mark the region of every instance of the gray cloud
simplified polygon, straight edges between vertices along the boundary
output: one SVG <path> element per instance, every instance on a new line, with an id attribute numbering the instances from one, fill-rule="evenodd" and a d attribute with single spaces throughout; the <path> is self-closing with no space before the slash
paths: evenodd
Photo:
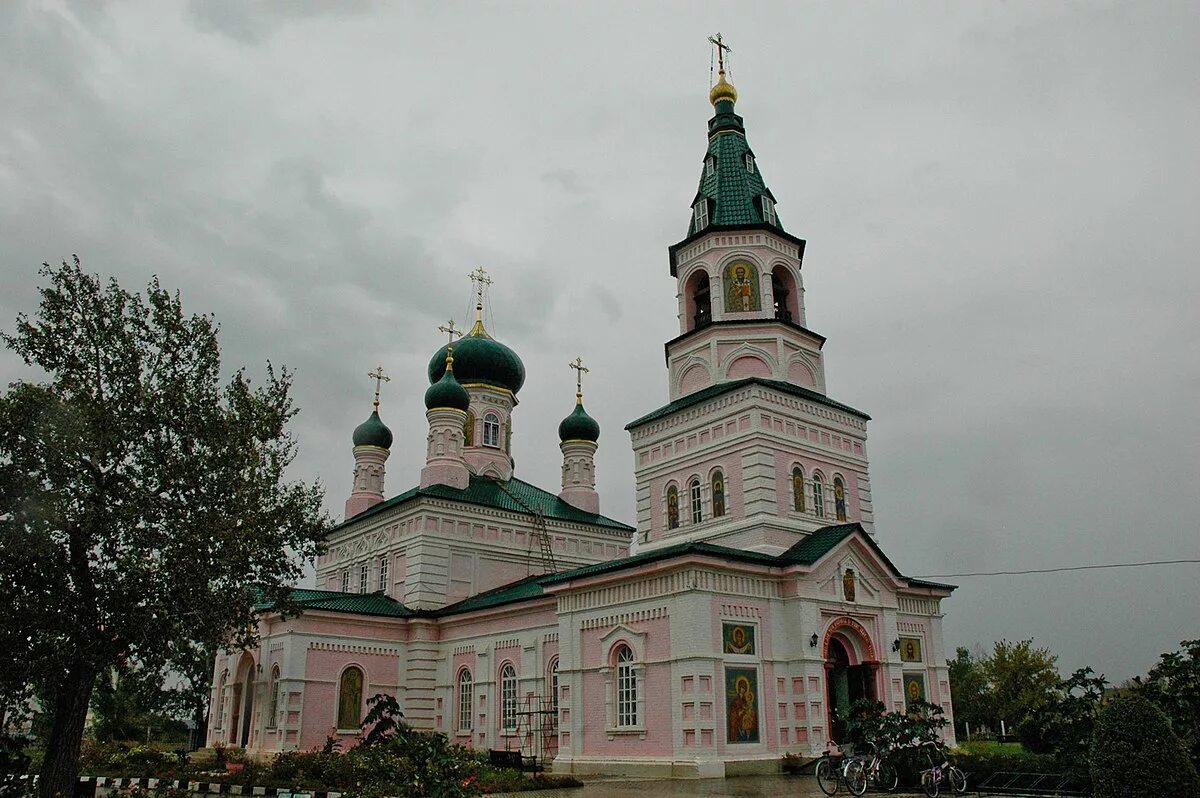
<path id="1" fill-rule="evenodd" d="M 441 321 L 471 317 L 470 270 L 482 263 L 496 278 L 488 323 L 526 361 L 529 377 L 515 421 L 519 474 L 552 489 L 558 482 L 557 422 L 573 405 L 572 357 L 588 360 L 587 406 L 603 427 L 597 474 L 606 512 L 633 518 L 631 459 L 623 424 L 667 400 L 661 343 L 678 333 L 665 247 L 682 237 L 704 147 L 708 78 L 704 37 L 720 27 L 734 46 L 733 74 L 752 144 L 790 230 L 809 240 L 805 271 L 810 326 L 825 334 L 830 395 L 872 413 L 869 444 L 880 541 L 904 571 L 919 575 L 1198 555 L 1200 351 L 1196 350 L 1200 192 L 1198 20 L 1192 4 L 757 4 L 732 18 L 723 4 L 562 4 L 395 6 L 194 2 L 186 5 L 0 4 L 0 274 L 0 325 L 35 307 L 36 265 L 80 253 L 87 265 L 137 287 L 156 272 L 195 309 L 217 314 L 228 368 L 274 360 L 298 368 L 298 476 L 323 479 L 335 514 L 350 486 L 349 432 L 369 411 L 368 369 L 381 362 L 393 375 L 382 410 L 397 434 L 388 487 L 399 492 L 415 481 L 424 449 L 423 373 Z M 1117 679 L 1145 669 L 1156 654 L 1195 634 L 1200 591 L 1193 566 L 967 581 L 947 606 L 948 645 L 1031 636 L 1061 653 L 1064 667 L 1092 664 Z M 0 380 L 26 373 L 9 353 L 0 353 Z"/>

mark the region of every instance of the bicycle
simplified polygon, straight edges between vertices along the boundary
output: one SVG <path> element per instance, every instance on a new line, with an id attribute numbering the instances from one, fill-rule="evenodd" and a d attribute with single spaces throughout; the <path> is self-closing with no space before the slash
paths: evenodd
<path id="1" fill-rule="evenodd" d="M 897 788 L 899 783 L 899 773 L 894 764 L 890 761 L 891 751 L 880 753 L 877 747 L 871 743 L 867 743 L 871 753 L 864 761 L 864 773 L 866 778 L 861 781 L 861 791 L 857 792 L 851 789 L 852 794 L 859 796 L 864 794 L 868 786 L 872 786 L 880 790 L 891 792 Z"/>
<path id="2" fill-rule="evenodd" d="M 837 744 L 829 740 L 828 747 L 818 760 L 815 770 L 818 786 L 824 794 L 833 796 L 841 784 L 845 784 L 852 795 L 860 796 L 865 792 L 867 780 L 865 766 L 861 758 L 847 756 L 843 753 L 835 755 L 829 750 Z"/>
<path id="3" fill-rule="evenodd" d="M 944 749 L 938 741 L 926 741 L 919 746 L 930 768 L 921 771 L 920 776 L 921 784 L 927 798 L 937 798 L 944 783 L 956 794 L 965 794 L 967 785 L 966 776 L 962 771 L 949 762 Z"/>

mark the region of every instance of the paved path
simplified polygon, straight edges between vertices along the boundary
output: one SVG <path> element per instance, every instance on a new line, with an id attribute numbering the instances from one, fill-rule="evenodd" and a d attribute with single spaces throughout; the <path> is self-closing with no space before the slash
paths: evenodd
<path id="1" fill-rule="evenodd" d="M 510 795 L 528 798 L 763 798 L 770 796 L 787 796 L 791 798 L 825 798 L 812 776 L 777 776 L 751 776 L 722 779 L 654 780 L 618 780 L 588 781 L 583 788 L 516 793 Z M 850 795 L 844 788 L 839 791 L 838 796 Z M 902 798 L 902 793 L 894 793 L 895 798 Z"/>

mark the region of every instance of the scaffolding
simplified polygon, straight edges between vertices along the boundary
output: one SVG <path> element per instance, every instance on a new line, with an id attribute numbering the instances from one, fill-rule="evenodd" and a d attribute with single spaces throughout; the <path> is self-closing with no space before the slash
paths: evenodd
<path id="1" fill-rule="evenodd" d="M 528 770 L 537 771 L 544 770 L 557 754 L 558 746 L 558 710 L 550 697 L 540 695 L 528 694 L 515 714 L 517 723 L 516 736 L 519 741 L 523 767 Z"/>

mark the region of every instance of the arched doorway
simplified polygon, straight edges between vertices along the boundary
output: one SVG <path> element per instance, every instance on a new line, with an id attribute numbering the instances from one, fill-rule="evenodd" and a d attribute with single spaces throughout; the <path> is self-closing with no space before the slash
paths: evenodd
<path id="1" fill-rule="evenodd" d="M 687 327 L 688 331 L 706 326 L 712 322 L 712 316 L 710 283 L 708 273 L 701 269 L 688 280 L 685 292 L 687 302 L 685 308 Z"/>
<path id="2" fill-rule="evenodd" d="M 798 298 L 795 281 L 790 271 L 785 267 L 781 265 L 772 269 L 771 276 L 774 304 L 774 317 L 782 321 L 799 323 Z"/>
<path id="3" fill-rule="evenodd" d="M 860 623 L 849 618 L 839 618 L 832 623 L 826 633 L 823 651 L 825 661 L 829 738 L 840 744 L 846 741 L 850 708 L 858 699 L 877 699 L 876 677 L 879 667 L 879 662 L 869 635 Z"/>
<path id="4" fill-rule="evenodd" d="M 236 673 L 236 679 L 232 689 L 231 706 L 231 720 L 229 729 L 228 744 L 239 745 L 244 748 L 248 745 L 252 720 L 255 667 L 253 657 L 247 652 L 240 661 Z"/>

